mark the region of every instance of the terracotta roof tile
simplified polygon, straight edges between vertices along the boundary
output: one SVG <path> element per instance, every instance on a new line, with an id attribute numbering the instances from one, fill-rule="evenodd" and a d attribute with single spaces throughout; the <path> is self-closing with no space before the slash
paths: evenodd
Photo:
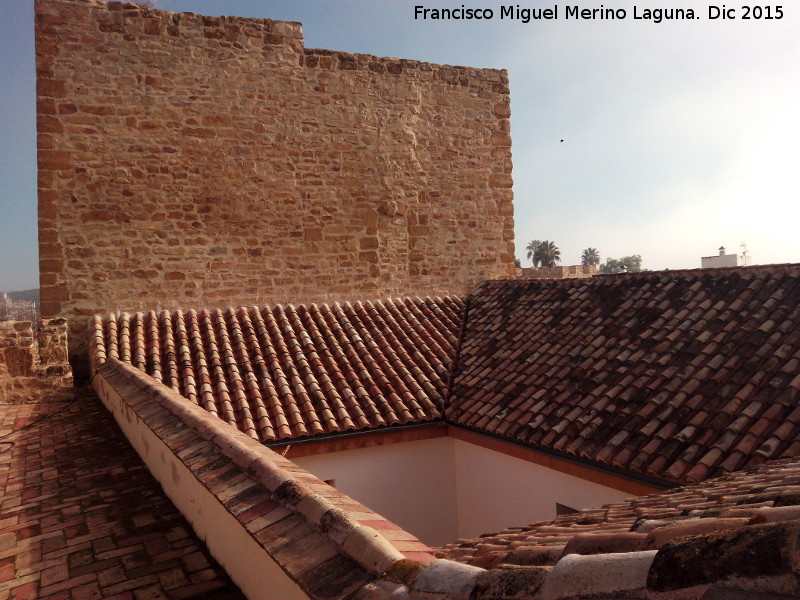
<path id="1" fill-rule="evenodd" d="M 800 384 L 800 360 L 789 360 L 800 352 L 800 265 L 644 273 L 559 281 L 498 281 L 485 283 L 469 296 L 461 348 L 447 409 L 449 422 L 532 446 L 679 482 L 690 482 L 783 456 L 797 456 Z"/>
<path id="2" fill-rule="evenodd" d="M 132 364 L 251 437 L 261 441 L 273 441 L 441 419 L 450 373 L 463 317 L 464 301 L 454 297 L 311 305 L 215 309 L 111 315 L 93 318 L 93 360 L 100 365 L 109 356 Z"/>
<path id="3" fill-rule="evenodd" d="M 552 521 L 511 528 L 471 540 L 463 539 L 436 550 L 436 556 L 473 565 L 486 552 L 502 552 L 492 558 L 495 564 L 538 566 L 553 565 L 564 555 L 571 553 L 590 554 L 601 552 L 622 553 L 660 547 L 678 537 L 715 532 L 727 532 L 753 524 L 797 521 L 800 511 L 800 458 L 773 461 L 756 469 L 727 474 L 723 477 L 649 496 L 631 499 L 558 517 Z M 513 551 L 513 540 L 519 536 L 523 538 Z"/>
<path id="4" fill-rule="evenodd" d="M 131 363 L 257 440 L 276 441 L 440 419 L 522 444 L 677 482 L 692 482 L 776 458 L 800 455 L 800 373 L 800 265 L 632 274 L 579 280 L 486 282 L 464 300 L 454 297 L 193 311 L 165 311 L 95 317 L 92 333 L 94 360 L 101 363 L 108 355 Z"/>
<path id="5" fill-rule="evenodd" d="M 55 400 L 43 392 L 39 398 L 22 403 L 0 404 L 0 434 L 3 440 L 0 464 L 3 507 L 0 519 L 0 544 L 2 548 L 0 598 L 124 598 L 245 599 L 241 593 L 208 553 L 201 539 L 197 537 L 127 442 L 108 411 L 89 388 L 77 388 L 72 401 Z"/>

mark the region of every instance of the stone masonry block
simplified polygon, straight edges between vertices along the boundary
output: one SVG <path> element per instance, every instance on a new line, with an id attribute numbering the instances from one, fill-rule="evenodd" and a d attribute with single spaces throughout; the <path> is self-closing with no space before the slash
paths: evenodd
<path id="1" fill-rule="evenodd" d="M 233 306 L 280 302 L 305 303 L 344 299 L 468 293 L 478 281 L 508 276 L 514 263 L 505 245 L 513 236 L 508 79 L 503 71 L 457 67 L 305 48 L 300 23 L 227 17 L 223 20 L 133 8 L 126 4 L 45 0 L 37 3 L 37 113 L 41 239 L 42 307 L 45 314 L 70 319 L 69 356 L 85 368 L 88 341 L 79 326 L 90 312 L 168 307 Z M 197 102 L 189 115 L 183 102 L 200 93 L 214 102 Z M 375 121 L 378 110 L 402 116 L 385 124 Z M 411 117 L 433 110 L 436 122 Z M 341 110 L 343 105 L 360 108 L 358 118 Z M 470 234 L 454 244 L 453 233 L 468 229 Z M 423 151 L 409 141 L 428 140 Z M 461 124 L 472 123 L 467 137 Z M 91 138 L 92 152 L 83 150 Z"/>

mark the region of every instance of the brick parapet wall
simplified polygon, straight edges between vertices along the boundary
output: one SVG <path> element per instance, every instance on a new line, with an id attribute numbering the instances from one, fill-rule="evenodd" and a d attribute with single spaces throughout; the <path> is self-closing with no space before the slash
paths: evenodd
<path id="1" fill-rule="evenodd" d="M 95 356 L 93 386 L 145 463 L 221 564 L 249 598 L 294 598 L 291 584 L 281 593 L 279 586 L 286 586 L 275 566 L 311 599 L 353 597 L 357 590 L 383 578 L 419 579 L 429 566 L 449 565 L 473 574 L 483 571 L 435 559 L 431 549 L 407 532 L 285 458 L 242 433 L 139 370 L 113 358 L 103 360 Z M 375 596 L 365 592 L 364 598 L 389 598 L 390 594 Z M 408 594 L 391 596 L 408 599 Z M 403 587 L 394 583 L 392 589 Z"/>
<path id="2" fill-rule="evenodd" d="M 508 79 L 505 71 L 452 66 L 304 48 L 301 24 L 267 20 L 178 14 L 92 0 L 37 0 L 37 98 L 41 296 L 43 315 L 69 319 L 72 361 L 85 359 L 85 322 L 91 314 L 116 310 L 134 311 L 155 306 L 191 308 L 287 302 L 368 299 L 390 296 L 462 294 L 486 278 L 513 277 L 513 220 Z"/>
<path id="3" fill-rule="evenodd" d="M 555 279 L 584 278 L 591 277 L 597 274 L 597 268 L 592 265 L 572 265 L 568 266 L 547 267 L 525 268 L 516 268 L 516 279 Z"/>
<path id="4" fill-rule="evenodd" d="M 0 322 L 0 402 L 19 402 L 39 394 L 44 390 L 68 393 L 67 389 L 72 386 L 72 372 L 68 362 L 67 341 L 67 325 L 65 319 L 54 319 L 42 322 L 35 332 L 33 321 L 8 321 Z"/>
<path id="5" fill-rule="evenodd" d="M 6 321 L 0 323 L 0 369 L 5 372 L 7 377 L 33 376 L 36 355 L 35 340 L 33 330 L 33 323 L 29 321 Z"/>

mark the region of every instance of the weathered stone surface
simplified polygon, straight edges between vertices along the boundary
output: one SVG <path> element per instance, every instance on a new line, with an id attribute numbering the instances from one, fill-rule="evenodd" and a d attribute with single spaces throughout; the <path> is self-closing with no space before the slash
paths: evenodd
<path id="1" fill-rule="evenodd" d="M 604 594 L 617 594 L 617 597 L 624 597 L 632 592 L 645 588 L 650 566 L 657 551 L 641 551 L 626 553 L 590 555 L 586 556 L 573 554 L 562 558 L 553 569 L 550 575 L 546 580 L 538 597 L 542 600 L 557 600 L 561 598 L 582 597 Z"/>
<path id="2" fill-rule="evenodd" d="M 438 560 L 428 565 L 415 580 L 411 587 L 411 596 L 414 600 L 432 597 L 437 594 L 441 594 L 451 600 L 467 600 L 471 598 L 476 586 L 477 578 L 486 571 L 482 569 L 447 560 Z"/>
<path id="3" fill-rule="evenodd" d="M 344 598 L 356 590 L 360 589 L 368 581 L 369 577 L 367 573 L 359 568 L 344 556 L 337 556 L 329 561 L 309 571 L 301 577 L 299 583 L 312 597 L 336 599 Z"/>
<path id="4" fill-rule="evenodd" d="M 72 384 L 72 373 L 67 360 L 67 330 L 66 321 L 61 318 L 42 322 L 38 327 L 38 332 L 34 335 L 34 323 L 30 321 L 0 321 L 0 402 L 21 402 L 40 395 L 42 391 L 64 391 L 65 396 L 71 394 L 67 390 Z"/>
<path id="5" fill-rule="evenodd" d="M 515 565 L 555 565 L 563 554 L 563 545 L 542 546 L 537 545 L 535 546 L 521 546 L 508 553 L 503 562 Z"/>
<path id="6" fill-rule="evenodd" d="M 653 561 L 648 577 L 648 588 L 657 591 L 669 591 L 691 586 L 729 580 L 737 582 L 732 587 L 747 589 L 744 585 L 748 579 L 786 576 L 797 585 L 799 571 L 798 548 L 800 541 L 800 522 L 790 522 L 777 524 L 750 526 L 727 533 L 712 534 L 674 541 L 661 548 Z"/>
<path id="7" fill-rule="evenodd" d="M 511 568 L 499 568 L 486 571 L 478 576 L 475 592 L 475 598 L 479 600 L 511 600 L 532 598 L 539 591 L 550 572 L 551 567 L 515 567 Z"/>
<path id="8" fill-rule="evenodd" d="M 630 532 L 632 533 L 595 534 L 591 533 L 577 534 L 566 544 L 562 555 L 577 554 L 585 555 L 630 552 L 645 550 L 647 534 Z"/>
<path id="9" fill-rule="evenodd" d="M 72 359 L 86 357 L 84 313 L 114 310 L 238 305 L 464 293 L 486 278 L 513 277 L 513 217 L 507 76 L 504 71 L 448 66 L 305 48 L 299 23 L 229 17 L 219 20 L 96 2 L 37 0 L 37 48 L 39 149 L 39 197 L 48 232 L 40 261 L 43 311 L 70 319 Z"/>
<path id="10" fill-rule="evenodd" d="M 645 544 L 648 549 L 658 549 L 668 542 L 678 538 L 696 535 L 706 534 L 717 531 L 721 531 L 743 527 L 749 523 L 750 519 L 746 518 L 719 518 L 715 519 L 699 519 L 656 528 L 651 531 L 647 536 Z"/>

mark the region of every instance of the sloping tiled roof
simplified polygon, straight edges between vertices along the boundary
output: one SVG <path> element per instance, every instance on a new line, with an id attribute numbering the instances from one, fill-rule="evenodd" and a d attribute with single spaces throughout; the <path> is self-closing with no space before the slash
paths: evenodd
<path id="1" fill-rule="evenodd" d="M 258 440 L 265 441 L 438 420 L 538 449 L 681 482 L 717 479 L 468 540 L 461 540 L 437 551 L 440 561 L 414 566 L 414 578 L 366 583 L 398 598 L 413 597 L 417 586 L 439 594 L 441 581 L 455 579 L 482 598 L 644 597 L 677 589 L 683 598 L 742 598 L 754 591 L 800 595 L 794 547 L 800 539 L 800 414 L 800 265 L 634 274 L 571 281 L 486 282 L 468 298 L 385 302 L 122 315 L 94 319 L 92 358 L 100 376 L 113 367 L 129 371 L 120 384 L 139 378 L 144 390 L 156 385 L 141 370 Z M 238 434 L 211 418 L 209 439 Z M 174 395 L 170 410 L 207 415 Z M 293 468 L 287 459 L 273 458 L 284 465 L 269 481 L 279 482 Z M 306 495 L 311 499 L 327 488 L 316 480 Z M 167 424 L 174 435 L 185 435 L 184 422 Z M 314 528 L 301 532 L 317 540 Z M 137 369 L 106 357 L 118 357 Z"/>
<path id="2" fill-rule="evenodd" d="M 238 545 L 248 540 L 247 556 L 267 554 L 312 599 L 344 598 L 410 600 L 421 598 L 459 598 L 564 600 L 582 598 L 655 598 L 662 592 L 676 592 L 680 598 L 711 600 L 756 597 L 779 600 L 800 595 L 797 558 L 800 539 L 800 459 L 777 461 L 747 473 L 738 473 L 690 487 L 614 504 L 456 544 L 439 551 L 439 561 L 420 541 L 278 454 L 232 428 L 128 364 L 110 358 L 98 370 L 95 384 L 120 422 L 135 423 L 134 431 L 165 446 L 150 446 L 150 461 L 164 465 L 165 456 L 176 457 L 235 520 L 244 537 L 236 536 Z M 228 555 L 222 562 L 242 577 L 238 562 Z M 269 576 L 255 585 L 279 587 Z M 162 481 L 175 477 L 162 468 Z M 241 578 L 251 592 L 253 583 Z"/>
<path id="3" fill-rule="evenodd" d="M 125 314 L 94 318 L 92 353 L 96 365 L 108 355 L 133 364 L 252 437 L 267 442 L 439 420 L 541 450 L 679 483 L 691 483 L 777 458 L 800 456 L 800 264 L 711 270 L 651 272 L 558 281 L 494 281 L 483 284 L 464 301 L 458 297 L 198 311 Z"/>
<path id="4" fill-rule="evenodd" d="M 212 310 L 166 311 L 94 317 L 91 345 L 92 359 L 97 366 L 110 356 L 132 364 L 253 438 L 263 442 L 437 420 L 441 417 L 455 345 L 462 325 L 463 300 L 456 297 L 346 303 Z"/>
<path id="5" fill-rule="evenodd" d="M 151 441 L 138 447 L 149 466 L 171 464 L 170 469 L 161 468 L 161 481 L 178 505 L 192 514 L 195 527 L 202 521 L 205 526 L 198 529 L 247 596 L 252 597 L 255 583 L 249 575 L 274 563 L 313 600 L 343 600 L 391 568 L 407 569 L 412 563 L 416 572 L 435 560 L 429 548 L 412 535 L 297 465 L 226 424 L 134 367 L 111 358 L 98 368 L 93 383 L 109 409 L 124 426 L 129 437 Z M 265 573 L 257 577 L 258 597 L 281 597 L 281 585 Z M 225 520 L 225 527 L 208 527 L 209 521 Z M 206 507 L 193 513 L 196 504 Z M 202 484 L 194 489 L 190 481 Z"/>
<path id="6" fill-rule="evenodd" d="M 485 283 L 469 296 L 465 328 L 446 414 L 446 421 L 521 444 L 682 483 L 695 482 L 781 457 L 800 456 L 800 265 L 671 272 L 666 271 L 555 281 L 495 281 Z"/>
<path id="7" fill-rule="evenodd" d="M 560 516 L 551 521 L 510 528 L 473 539 L 462 539 L 436 550 L 436 556 L 484 568 L 493 568 L 499 565 L 545 566 L 554 565 L 564 556 L 571 554 L 589 555 L 594 554 L 635 552 L 658 549 L 675 539 L 688 536 L 730 531 L 757 524 L 800 520 L 800 458 L 773 461 L 765 465 L 696 484 Z"/>
<path id="8" fill-rule="evenodd" d="M 678 591 L 680 599 L 735 599 L 757 596 L 780 600 L 800 594 L 797 553 L 800 536 L 800 459 L 777 461 L 761 468 L 665 493 L 620 502 L 556 519 L 456 543 L 438 551 L 439 558 L 412 536 L 278 454 L 232 428 L 128 364 L 111 358 L 98 368 L 95 384 L 120 422 L 135 423 L 133 430 L 163 446 L 149 446 L 150 461 L 163 465 L 167 455 L 177 459 L 237 521 L 229 525 L 240 530 L 236 546 L 248 540 L 247 556 L 267 554 L 312 599 L 344 598 L 410 600 L 421 598 L 508 600 L 512 598 L 550 600 L 586 598 L 654 598 L 654 593 Z M 219 544 L 224 560 L 241 578 L 243 566 Z M 256 582 L 258 586 L 279 584 L 268 578 Z M 175 476 L 161 469 L 162 482 Z M 250 591 L 255 582 L 242 578 Z"/>

